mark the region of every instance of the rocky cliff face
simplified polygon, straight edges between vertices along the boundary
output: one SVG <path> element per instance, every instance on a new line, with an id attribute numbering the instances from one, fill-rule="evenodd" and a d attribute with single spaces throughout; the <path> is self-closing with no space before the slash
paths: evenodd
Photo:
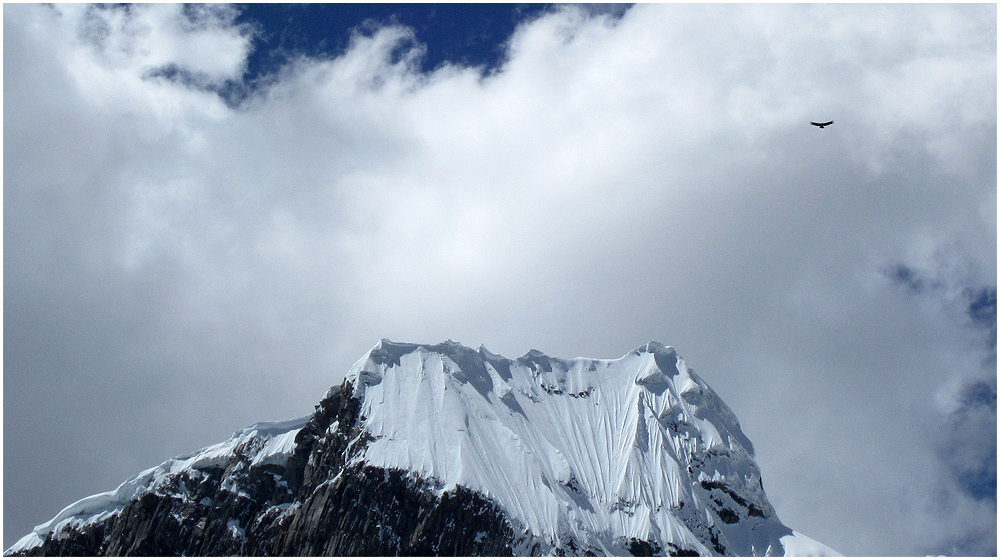
<path id="1" fill-rule="evenodd" d="M 310 417 L 287 422 L 258 424 L 235 434 L 232 439 L 141 473 L 115 490 L 74 503 L 5 552 L 9 555 L 262 555 L 355 556 L 604 555 L 683 555 L 782 554 L 790 544 L 808 552 L 829 550 L 781 525 L 764 495 L 749 445 L 728 409 L 667 347 L 648 345 L 617 361 L 561 361 L 536 353 L 515 361 L 448 343 L 436 346 L 400 345 L 384 341 L 355 366 L 342 385 L 331 389 Z"/>

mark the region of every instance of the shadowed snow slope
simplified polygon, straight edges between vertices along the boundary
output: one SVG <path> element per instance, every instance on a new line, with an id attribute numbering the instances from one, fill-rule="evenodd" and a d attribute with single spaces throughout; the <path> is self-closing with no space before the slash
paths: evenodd
<path id="1" fill-rule="evenodd" d="M 431 554 L 786 555 L 837 555 L 834 551 L 782 525 L 766 497 L 750 443 L 732 412 L 671 348 L 653 341 L 616 360 L 556 359 L 534 350 L 515 361 L 450 342 L 430 346 L 382 341 L 352 367 L 343 384 L 331 389 L 312 416 L 285 422 L 255 424 L 224 442 L 142 472 L 113 491 L 80 500 L 20 540 L 6 554 L 332 554 L 361 555 Z"/>

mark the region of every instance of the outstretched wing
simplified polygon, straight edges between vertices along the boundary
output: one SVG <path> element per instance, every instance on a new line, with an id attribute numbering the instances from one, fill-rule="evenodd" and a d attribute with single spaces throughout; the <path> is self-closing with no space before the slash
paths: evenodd
<path id="1" fill-rule="evenodd" d="M 810 124 L 815 125 L 813 126 L 824 127 L 833 124 L 834 121 L 830 121 L 822 123 L 812 122 Z"/>

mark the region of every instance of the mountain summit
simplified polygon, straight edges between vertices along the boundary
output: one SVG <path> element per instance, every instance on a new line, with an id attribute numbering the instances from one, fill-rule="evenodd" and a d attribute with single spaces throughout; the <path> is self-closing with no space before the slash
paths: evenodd
<path id="1" fill-rule="evenodd" d="M 256 424 L 234 434 L 230 440 L 171 460 L 137 475 L 114 490 L 78 501 L 16 543 L 4 554 L 165 555 L 739 555 L 837 555 L 834 551 L 782 525 L 766 497 L 751 445 L 732 412 L 671 348 L 652 341 L 616 360 L 557 359 L 534 350 L 515 360 L 448 341 L 437 345 L 404 344 L 383 340 L 351 368 L 342 384 L 331 388 L 311 416 L 284 422 Z"/>

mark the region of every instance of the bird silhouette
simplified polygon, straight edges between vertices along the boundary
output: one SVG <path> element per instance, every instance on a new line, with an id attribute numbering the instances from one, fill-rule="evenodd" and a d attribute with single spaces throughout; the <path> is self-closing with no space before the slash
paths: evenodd
<path id="1" fill-rule="evenodd" d="M 813 122 L 809 123 L 811 124 L 818 127 L 822 129 L 827 126 L 832 125 L 834 121 L 830 121 L 822 123 Z"/>

